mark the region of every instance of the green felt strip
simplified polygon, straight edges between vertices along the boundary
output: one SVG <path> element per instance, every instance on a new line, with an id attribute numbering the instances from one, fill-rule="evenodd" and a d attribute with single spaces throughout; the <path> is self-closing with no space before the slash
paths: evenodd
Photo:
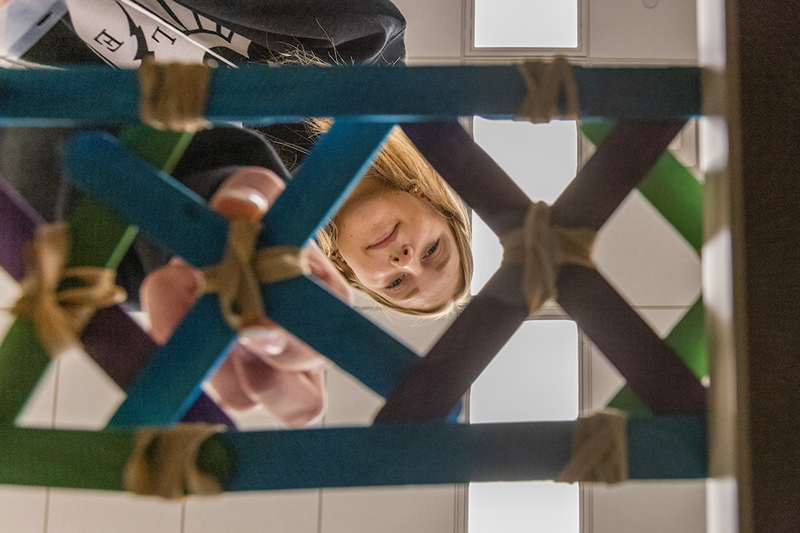
<path id="1" fill-rule="evenodd" d="M 32 323 L 26 319 L 18 318 L 0 345 L 0 426 L 11 425 L 36 387 L 51 360 L 47 350 L 41 345 Z M 68 266 L 92 266 L 116 269 L 137 233 L 138 229 L 123 222 L 117 215 L 100 203 L 84 195 L 69 218 L 71 245 Z M 175 165 L 192 138 L 192 134 L 180 132 L 164 132 L 141 125 L 133 125 L 123 128 L 121 135 L 124 143 L 151 164 L 171 170 Z"/>
<path id="2" fill-rule="evenodd" d="M 638 187 L 639 191 L 694 249 L 699 252 L 703 243 L 703 186 L 670 152 L 666 152 L 652 168 Z M 596 145 L 613 129 L 613 122 L 603 121 L 604 122 L 581 123 L 581 130 L 588 139 Z"/>
<path id="3" fill-rule="evenodd" d="M 668 335 L 665 340 L 677 353 L 698 378 L 702 379 L 708 376 L 708 358 L 704 324 L 705 319 L 703 302 L 701 297 L 695 303 Z"/>
<path id="4" fill-rule="evenodd" d="M 72 431 L 6 427 L 0 429 L 0 440 L 3 452 L 0 456 L 0 484 L 28 485 L 84 489 L 123 490 L 123 472 L 134 447 L 135 431 Z M 233 460 L 221 438 L 213 437 L 203 442 L 198 455 L 198 469 L 215 477 L 223 486 L 229 482 L 233 473 Z"/>
<path id="5" fill-rule="evenodd" d="M 31 393 L 35 388 L 51 360 L 48 352 L 44 349 L 39 341 L 33 322 L 27 318 L 21 317 L 16 320 L 9 330 L 0 347 L 0 426 L 8 426 L 13 425 L 15 418 L 25 405 Z M 0 443 L 0 455 L 6 453 L 4 443 Z"/>
<path id="6" fill-rule="evenodd" d="M 665 340 L 675 351 L 698 378 L 708 377 L 708 359 L 704 325 L 704 308 L 702 299 L 698 299 L 692 307 L 672 330 Z M 650 414 L 649 410 L 626 385 L 625 385 L 607 405 L 613 408 L 617 408 L 632 414 Z"/>
<path id="7" fill-rule="evenodd" d="M 652 414 L 648 407 L 635 395 L 628 385 L 624 385 L 614 397 L 608 402 L 607 407 L 621 410 L 633 415 L 647 416 Z"/>

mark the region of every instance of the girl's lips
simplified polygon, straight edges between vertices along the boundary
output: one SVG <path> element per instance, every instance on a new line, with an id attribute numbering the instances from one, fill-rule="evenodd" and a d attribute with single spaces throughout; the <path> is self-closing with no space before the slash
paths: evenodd
<path id="1" fill-rule="evenodd" d="M 392 230 L 381 236 L 377 240 L 367 247 L 369 249 L 380 249 L 385 247 L 391 244 L 397 237 L 398 227 L 399 223 L 392 228 Z"/>

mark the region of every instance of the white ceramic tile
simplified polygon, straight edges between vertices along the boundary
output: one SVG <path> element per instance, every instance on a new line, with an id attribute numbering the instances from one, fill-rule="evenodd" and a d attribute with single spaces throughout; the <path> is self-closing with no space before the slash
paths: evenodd
<path id="1" fill-rule="evenodd" d="M 51 489 L 47 533 L 99 533 L 103 532 L 126 533 L 181 533 L 182 502 L 167 501 L 151 497 L 142 497 L 120 492 L 60 489 Z"/>
<path id="2" fill-rule="evenodd" d="M 641 60 L 645 63 L 649 60 L 695 61 L 697 57 L 697 21 L 695 0 L 592 0 L 590 4 L 589 17 L 589 48 L 590 58 L 631 59 Z"/>
<path id="3" fill-rule="evenodd" d="M 20 295 L 20 290 L 19 285 L 4 269 L 0 268 L 0 309 L 6 309 L 13 305 Z"/>
<path id="4" fill-rule="evenodd" d="M 395 0 L 395 4 L 403 14 L 407 21 L 408 25 L 406 33 L 406 46 L 408 58 L 445 58 L 460 57 L 461 53 L 462 23 L 462 0 Z"/>
<path id="5" fill-rule="evenodd" d="M 638 192 L 633 191 L 599 231 L 594 256 L 599 270 L 631 306 L 691 306 L 700 295 L 700 261 L 698 256 L 667 222 L 651 206 Z"/>
<path id="6" fill-rule="evenodd" d="M 637 312 L 652 329 L 658 335 L 662 338 L 665 338 L 689 310 L 689 306 L 682 308 L 657 309 L 651 308 L 634 308 Z"/>
<path id="7" fill-rule="evenodd" d="M 325 427 L 344 427 L 370 425 L 376 414 L 385 401 L 374 392 L 348 374 L 337 367 L 332 367 L 327 371 L 328 407 L 324 422 Z"/>
<path id="8" fill-rule="evenodd" d="M 565 320 L 538 320 L 524 322 L 472 385 L 470 395 L 470 421 L 474 423 L 505 422 L 514 422 L 575 419 L 578 415 L 578 331 L 574 322 Z"/>
<path id="9" fill-rule="evenodd" d="M 44 531 L 45 523 L 46 489 L 36 487 L 0 486 L 0 525 L 0 529 L 4 533 L 36 533 Z"/>
<path id="10" fill-rule="evenodd" d="M 316 533 L 318 524 L 319 490 L 301 490 L 299 491 L 264 492 L 229 494 L 208 498 L 192 497 L 187 500 L 184 533 Z"/>
<path id="11" fill-rule="evenodd" d="M 736 480 L 730 477 L 726 478 L 711 478 L 706 481 L 706 517 L 707 533 L 734 533 L 739 531 L 738 522 L 738 492 Z"/>
<path id="12" fill-rule="evenodd" d="M 428 352 L 455 319 L 455 316 L 450 316 L 434 318 L 405 315 L 391 310 L 383 309 L 365 314 L 376 324 L 419 354 L 423 355 Z"/>
<path id="13" fill-rule="evenodd" d="M 452 485 L 386 488 L 384 487 L 364 489 L 324 489 L 322 500 L 322 524 L 321 533 L 344 533 L 367 532 L 396 533 L 452 533 L 454 529 L 455 491 Z"/>
<path id="14" fill-rule="evenodd" d="M 687 481 L 627 482 L 615 487 L 608 487 L 597 484 L 593 486 L 593 533 L 637 533 L 641 532 L 654 533 L 706 533 L 706 492 L 704 480 Z"/>
<path id="15" fill-rule="evenodd" d="M 77 349 L 64 353 L 60 358 L 60 367 L 58 393 L 56 404 L 56 426 L 65 429 L 80 429 L 99 430 L 105 427 L 108 421 L 124 399 L 124 393 L 85 352 Z"/>
<path id="16" fill-rule="evenodd" d="M 469 499 L 468 508 L 470 533 L 527 533 L 533 531 L 539 531 L 551 533 L 578 533 L 580 522 L 580 497 L 578 484 L 557 483 L 550 481 L 528 482 L 474 483 L 469 484 Z"/>
<path id="17" fill-rule="evenodd" d="M 625 379 L 619 372 L 597 348 L 593 346 L 591 356 L 591 408 L 592 412 L 602 410 L 626 383 Z"/>
<path id="18" fill-rule="evenodd" d="M 50 428 L 53 424 L 55 392 L 59 374 L 59 361 L 49 365 L 26 404 L 23 408 L 16 421 L 18 425 L 26 427 L 38 427 Z"/>

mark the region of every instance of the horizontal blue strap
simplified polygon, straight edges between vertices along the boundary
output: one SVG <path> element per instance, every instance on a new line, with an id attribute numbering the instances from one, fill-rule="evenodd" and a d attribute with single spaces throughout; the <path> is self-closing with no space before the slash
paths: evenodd
<path id="1" fill-rule="evenodd" d="M 323 68 L 292 67 L 272 68 L 251 65 L 236 69 L 217 69 L 212 77 L 206 116 L 212 123 L 236 121 L 252 124 L 300 121 L 308 117 L 362 116 L 380 122 L 411 122 L 427 120 L 444 120 L 473 115 L 507 119 L 516 115 L 528 93 L 523 78 L 515 66 L 383 67 L 354 66 Z M 56 70 L 0 70 L 0 126 L 46 126 L 92 124 L 114 124 L 138 121 L 139 85 L 135 71 L 111 69 L 99 66 L 82 66 Z M 700 114 L 700 69 L 693 67 L 647 68 L 643 67 L 591 68 L 572 66 L 580 100 L 580 114 L 583 119 L 609 117 L 649 119 L 696 116 Z"/>

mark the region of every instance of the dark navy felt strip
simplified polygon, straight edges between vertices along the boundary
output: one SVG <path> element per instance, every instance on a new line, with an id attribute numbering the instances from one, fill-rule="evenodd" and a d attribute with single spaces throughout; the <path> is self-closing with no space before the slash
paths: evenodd
<path id="1" fill-rule="evenodd" d="M 517 276 L 497 276 L 497 285 L 491 285 L 493 299 L 481 298 L 488 284 L 453 324 L 424 360 L 420 361 L 390 395 L 375 422 L 404 422 L 442 419 L 527 316 L 527 307 L 521 295 L 521 277 Z M 605 353 L 625 377 L 638 382 L 639 389 L 656 384 L 642 400 L 661 414 L 705 412 L 705 390 L 671 348 L 658 337 L 607 283 L 595 272 L 604 285 L 604 297 L 594 297 L 575 290 L 559 276 L 559 291 L 571 296 L 564 308 L 593 341 L 595 334 L 613 354 Z M 589 162 L 553 206 L 553 222 L 568 227 L 587 226 L 597 230 L 646 174 L 682 126 L 680 121 L 661 122 L 622 122 L 614 128 Z M 455 122 L 404 124 L 403 129 L 427 159 L 454 188 L 499 235 L 519 226 L 530 201 L 505 173 Z M 680 390 L 688 392 L 682 400 L 671 399 L 675 379 Z M 502 294 L 513 304 L 502 310 L 495 303 Z M 604 298 L 612 299 L 616 305 L 614 314 L 608 311 Z M 497 346 L 495 351 L 472 348 L 475 343 L 481 346 Z M 626 335 L 636 336 L 636 340 L 625 339 Z M 656 361 L 652 366 L 643 361 Z"/>
<path id="2" fill-rule="evenodd" d="M 619 121 L 605 139 L 599 144 L 595 153 L 580 171 L 576 177 L 552 205 L 552 223 L 567 227 L 587 227 L 598 230 L 627 196 L 644 178 L 685 124 L 682 120 L 666 121 Z"/>
<path id="3" fill-rule="evenodd" d="M 146 366 L 159 347 L 119 306 L 99 310 L 92 318 L 82 333 L 81 340 L 86 351 L 110 377 L 118 385 L 124 390 L 128 388 L 142 369 Z M 234 423 L 208 396 L 201 392 L 197 399 L 184 416 L 183 421 L 198 421 L 223 424 L 232 429 L 236 428 Z"/>
<path id="4" fill-rule="evenodd" d="M 653 331 L 596 270 L 574 265 L 562 265 L 557 281 L 559 305 L 571 316 L 592 341 L 627 380 L 627 384 L 640 400 L 656 415 L 701 414 L 706 412 L 706 389 L 679 356 L 661 339 Z"/>
<path id="5" fill-rule="evenodd" d="M 521 267 L 517 265 L 504 265 L 490 280 L 424 358 L 415 365 L 392 392 L 384 406 L 375 419 L 375 423 L 399 423 L 444 419 L 471 385 L 528 316 L 528 307 L 522 292 L 513 288 L 521 285 Z"/>

